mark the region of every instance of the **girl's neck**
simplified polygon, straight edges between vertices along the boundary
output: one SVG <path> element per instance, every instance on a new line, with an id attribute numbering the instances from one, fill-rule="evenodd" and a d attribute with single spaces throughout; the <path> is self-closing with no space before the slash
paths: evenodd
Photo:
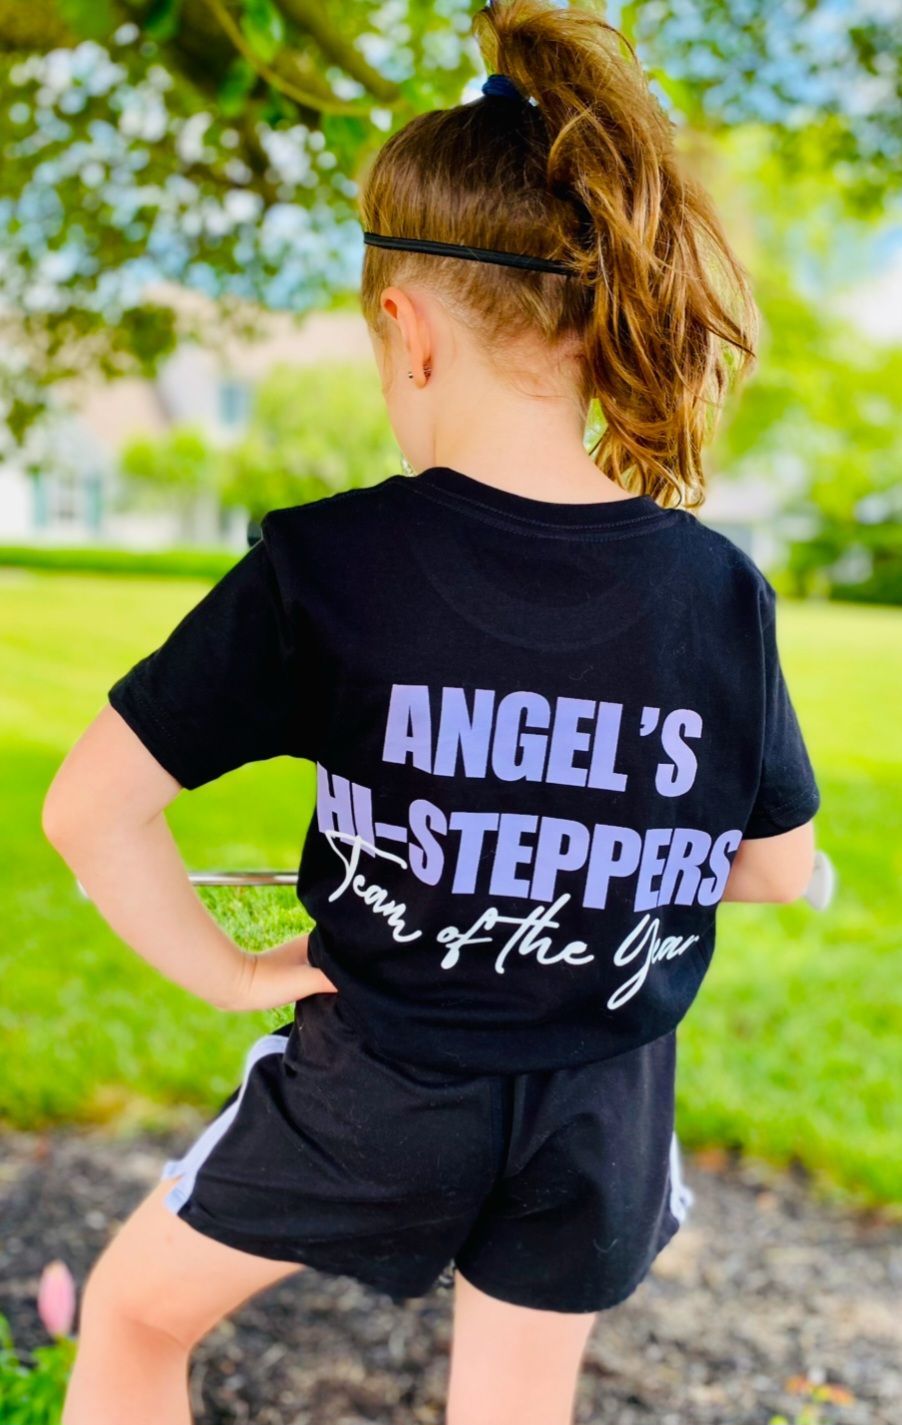
<path id="1" fill-rule="evenodd" d="M 430 464 L 451 468 L 493 487 L 532 499 L 560 503 L 599 503 L 631 498 L 630 493 L 615 484 L 597 468 L 581 443 L 575 448 L 571 444 L 545 447 L 544 441 L 518 454 L 519 440 L 514 447 L 510 442 L 501 443 L 494 449 L 482 441 L 476 449 L 469 440 L 441 444 Z"/>
<path id="2" fill-rule="evenodd" d="M 430 456 L 419 465 L 445 466 L 500 489 L 534 499 L 562 503 L 585 503 L 620 500 L 631 496 L 602 473 L 587 454 L 584 443 L 586 412 L 577 395 L 578 365 L 564 349 L 550 355 L 546 350 L 511 358 L 511 373 L 502 383 L 465 336 L 458 336 L 459 357 L 444 374 L 440 390 L 435 386 Z"/>

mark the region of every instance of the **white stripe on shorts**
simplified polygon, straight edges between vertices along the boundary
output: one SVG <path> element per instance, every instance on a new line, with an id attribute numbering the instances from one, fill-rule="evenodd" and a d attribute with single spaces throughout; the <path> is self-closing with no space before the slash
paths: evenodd
<path id="1" fill-rule="evenodd" d="M 266 1033 L 253 1043 L 246 1054 L 240 1090 L 236 1099 L 206 1126 L 204 1130 L 181 1158 L 167 1160 L 160 1174 L 160 1180 L 183 1175 L 164 1198 L 164 1205 L 176 1214 L 192 1194 L 198 1170 L 236 1117 L 247 1083 L 251 1068 L 260 1059 L 268 1053 L 284 1052 L 288 1038 L 284 1034 Z"/>
<path id="2" fill-rule="evenodd" d="M 685 1219 L 689 1208 L 694 1201 L 695 1195 L 691 1188 L 685 1183 L 682 1174 L 682 1165 L 680 1148 L 675 1130 L 671 1137 L 669 1164 L 670 1168 L 670 1211 L 681 1224 Z"/>

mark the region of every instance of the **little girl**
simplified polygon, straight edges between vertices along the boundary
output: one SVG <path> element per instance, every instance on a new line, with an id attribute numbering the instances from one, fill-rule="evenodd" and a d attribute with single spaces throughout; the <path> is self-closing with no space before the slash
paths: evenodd
<path id="1" fill-rule="evenodd" d="M 594 14 L 538 0 L 492 1 L 473 20 L 491 74 L 478 100 L 418 116 L 387 141 L 360 187 L 365 249 L 361 296 L 392 427 L 413 472 L 264 516 L 261 538 L 164 640 L 110 688 L 106 706 L 68 755 L 45 799 L 44 829 L 116 932 L 165 976 L 223 1009 L 257 1011 L 294 1003 L 293 1019 L 250 1044 L 239 1086 L 106 1246 L 87 1282 L 64 1425 L 188 1425 L 188 1355 L 197 1340 L 253 1294 L 304 1268 L 352 1276 L 399 1302 L 453 1280 L 454 1322 L 447 1418 L 451 1425 L 566 1425 L 594 1316 L 631 1295 L 682 1222 L 689 1204 L 674 1127 L 675 1034 L 710 964 L 720 901 L 792 901 L 812 873 L 818 789 L 777 656 L 774 589 L 749 558 L 693 514 L 705 494 L 700 451 L 730 374 L 753 354 L 753 305 L 708 200 L 679 168 L 668 123 L 621 38 Z M 316 929 L 258 955 L 241 951 L 196 896 L 163 814 L 169 801 L 248 762 L 279 756 L 314 762 L 318 795 L 301 853 L 297 891 Z M 604 417 L 603 435 L 589 454 L 584 441 L 592 408 Z"/>

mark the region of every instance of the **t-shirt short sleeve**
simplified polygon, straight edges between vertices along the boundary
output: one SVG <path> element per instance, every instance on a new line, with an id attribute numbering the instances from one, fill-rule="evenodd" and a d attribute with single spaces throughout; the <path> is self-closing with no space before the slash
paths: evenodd
<path id="1" fill-rule="evenodd" d="M 246 763 L 282 755 L 312 757 L 307 734 L 299 660 L 274 569 L 263 539 L 253 545 L 183 618 L 158 648 L 144 657 L 108 689 L 108 700 L 158 761 L 185 789 L 194 789 Z"/>
<path id="2" fill-rule="evenodd" d="M 820 805 L 820 794 L 810 759 L 781 665 L 776 634 L 776 594 L 768 582 L 763 616 L 762 633 L 764 649 L 764 727 L 762 761 L 757 795 L 743 835 L 748 839 L 766 837 L 786 832 L 812 819 Z"/>

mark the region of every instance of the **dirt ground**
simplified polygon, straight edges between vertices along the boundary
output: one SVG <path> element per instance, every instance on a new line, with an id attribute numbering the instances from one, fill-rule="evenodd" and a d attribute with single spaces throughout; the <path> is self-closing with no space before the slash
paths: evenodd
<path id="1" fill-rule="evenodd" d="M 898 1305 L 902 1274 L 902 1228 L 876 1214 L 854 1214 L 817 1203 L 802 1177 L 719 1155 L 686 1156 L 683 1171 L 696 1196 L 687 1220 L 632 1298 L 598 1317 L 583 1368 L 576 1419 L 579 1425 L 763 1425 L 780 1416 L 793 1425 L 898 1425 L 902 1417 L 902 1317 Z M 404 1308 L 350 1280 L 305 1270 L 257 1298 L 214 1330 L 193 1353 L 191 1380 L 196 1419 L 208 1425 L 442 1425 L 453 1295 L 442 1285 Z M 81 1284 L 91 1263 L 119 1224 L 157 1179 L 164 1159 L 182 1152 L 198 1126 L 164 1137 L 145 1135 L 118 1142 L 98 1132 L 6 1133 L 0 1139 L 0 1309 L 10 1318 L 19 1348 L 29 1349 L 45 1339 L 34 1305 L 38 1278 L 45 1261 L 61 1256 Z"/>

